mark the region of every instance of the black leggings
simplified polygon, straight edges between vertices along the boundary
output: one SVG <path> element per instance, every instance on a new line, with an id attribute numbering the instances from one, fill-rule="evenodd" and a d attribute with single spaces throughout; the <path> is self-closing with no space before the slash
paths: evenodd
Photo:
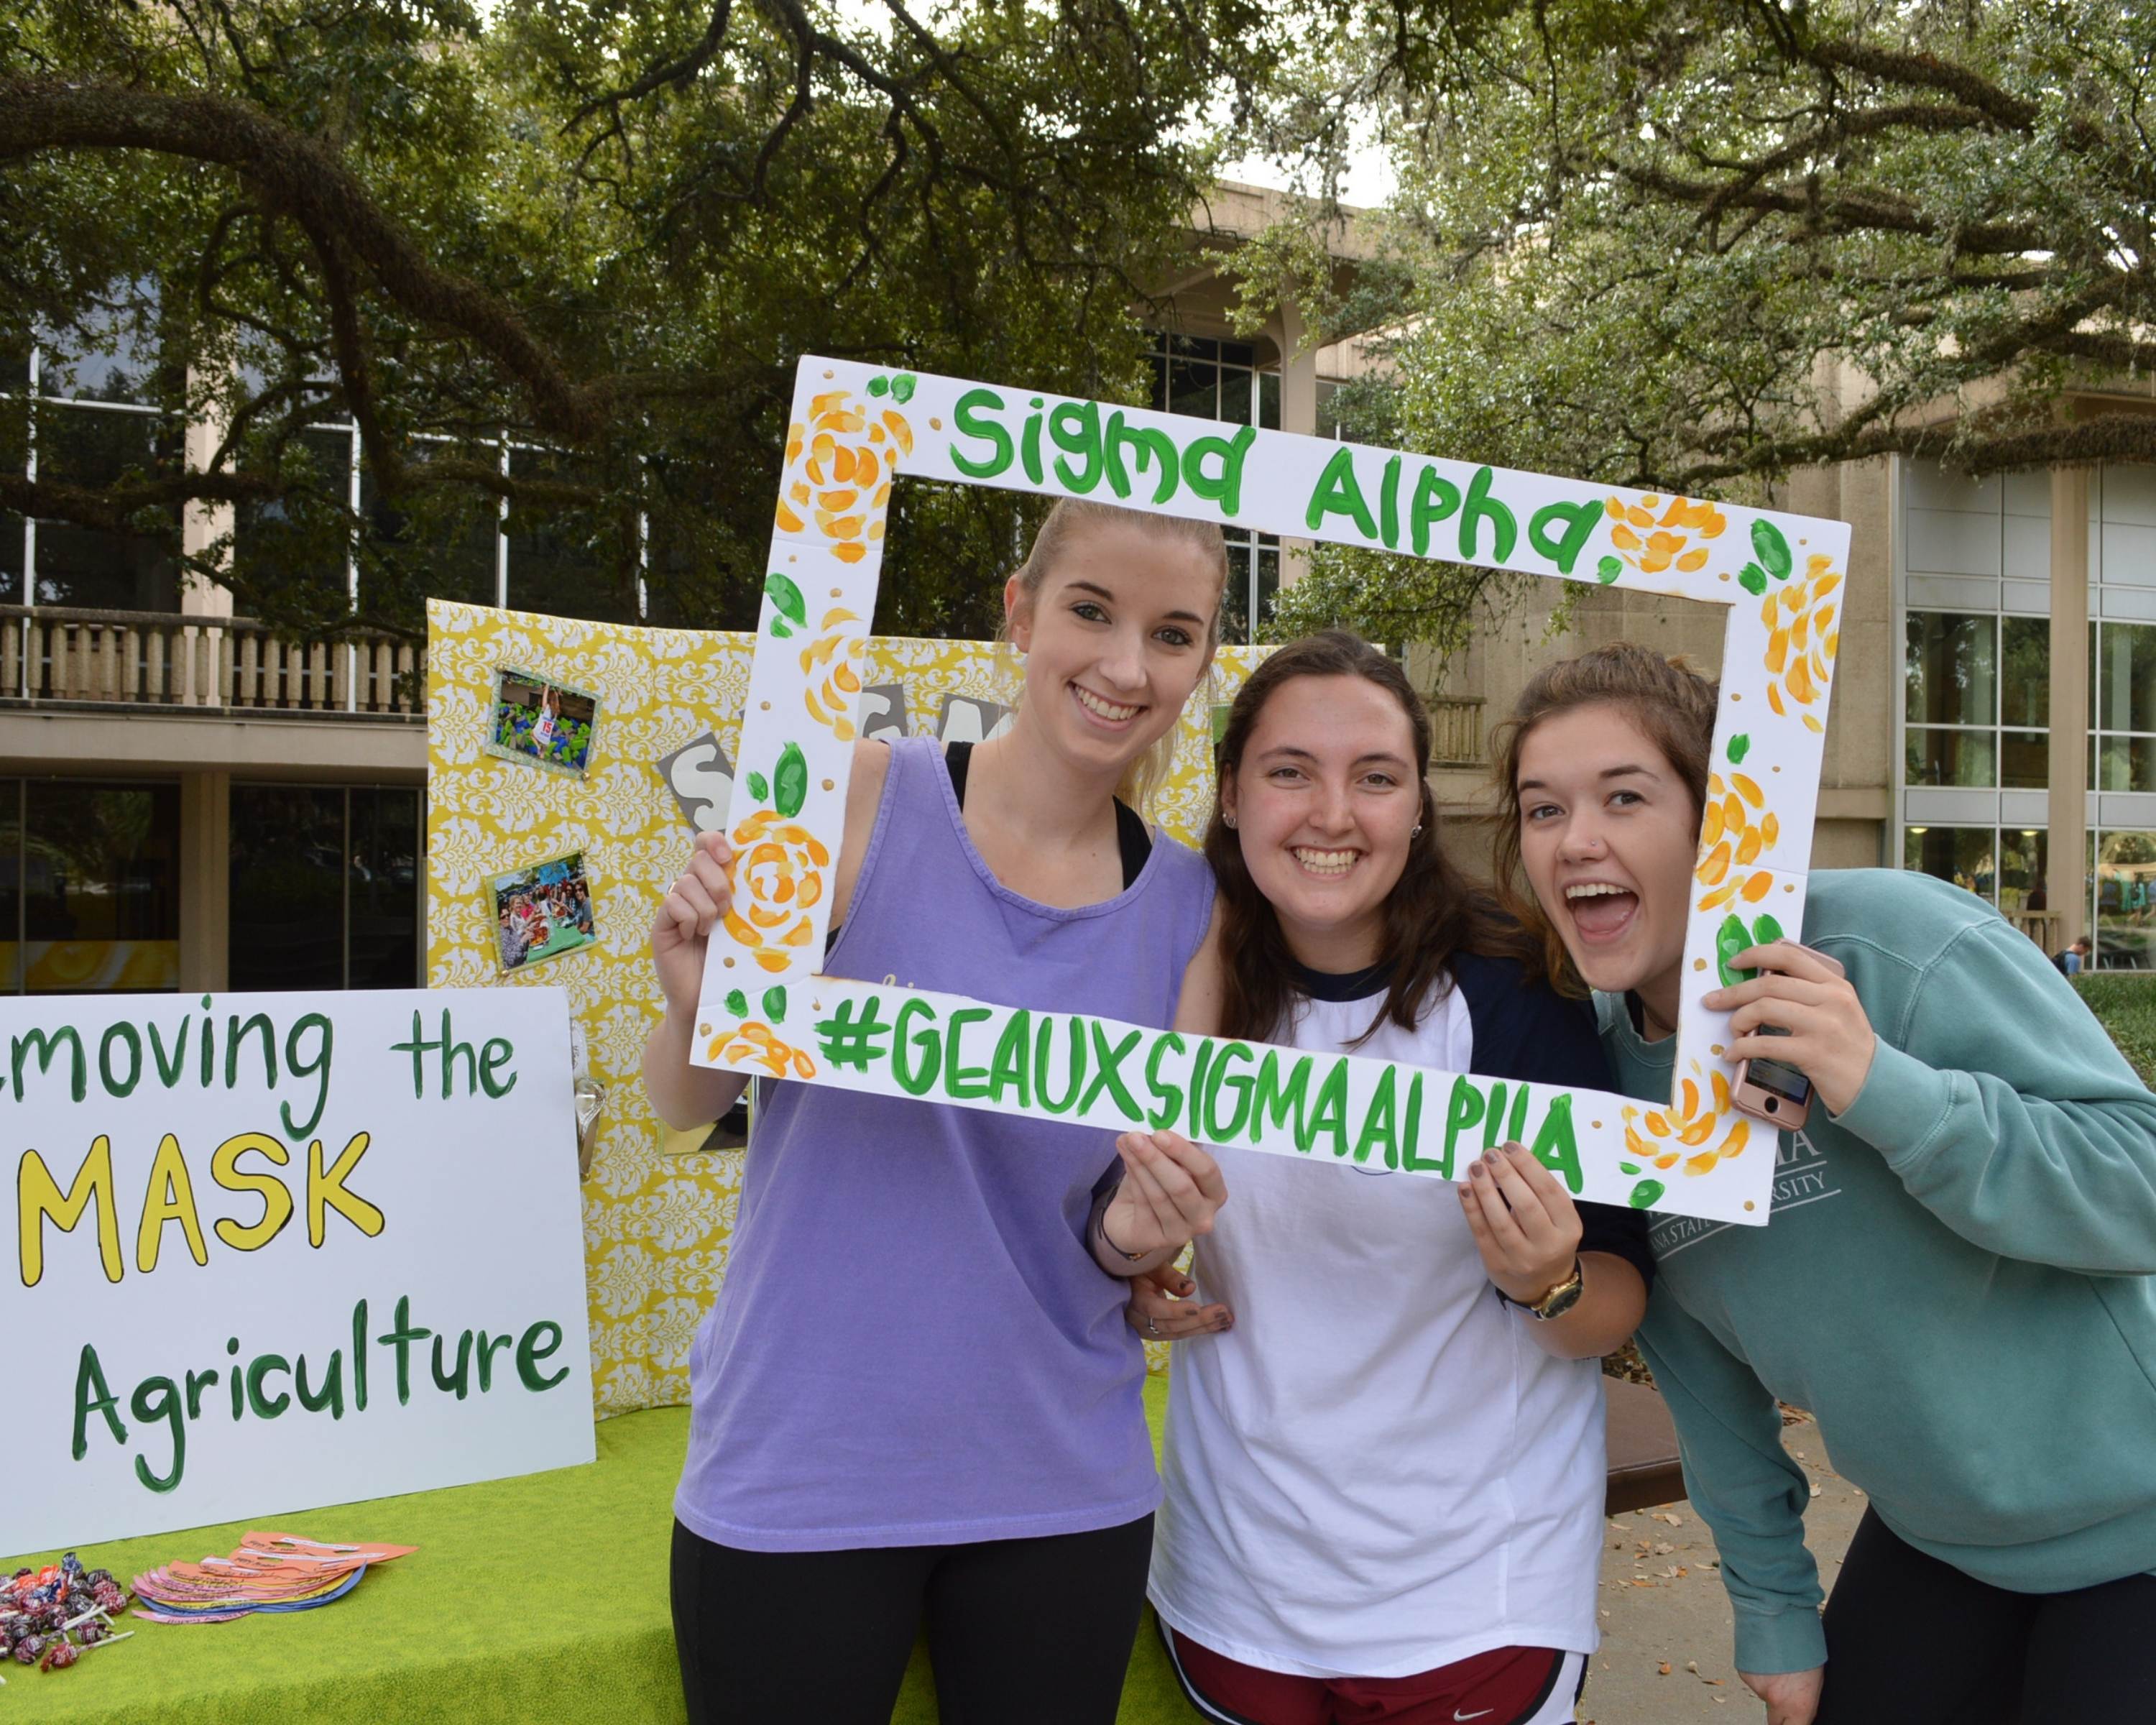
<path id="1" fill-rule="evenodd" d="M 2140 1574 L 2061 1594 L 2018 1594 L 1983 1583 L 1904 1543 L 1867 1509 L 1852 1540 L 1824 1615 L 1828 1651 L 1824 1696 L 1815 1725 L 2144 1725 L 2156 1715 L 2156 1576 Z"/>
<path id="2" fill-rule="evenodd" d="M 887 1725 L 917 1635 L 925 1625 L 942 1725 L 1113 1725 L 1141 1615 L 1152 1548 L 1152 1516 L 1118 1527 L 1078 1534 L 964 1544 L 786 1553 L 752 1553 L 706 1541 L 676 1522 L 671 1553 L 671 1606 L 690 1725 Z"/>

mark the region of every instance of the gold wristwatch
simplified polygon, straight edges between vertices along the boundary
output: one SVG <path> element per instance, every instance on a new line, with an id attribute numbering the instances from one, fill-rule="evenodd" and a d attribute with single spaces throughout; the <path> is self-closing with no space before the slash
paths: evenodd
<path id="1" fill-rule="evenodd" d="M 1558 1318 L 1574 1307 L 1584 1294 L 1584 1267 L 1577 1254 L 1570 1273 L 1534 1302 L 1515 1301 L 1498 1291 L 1507 1304 L 1516 1305 L 1540 1322 Z"/>

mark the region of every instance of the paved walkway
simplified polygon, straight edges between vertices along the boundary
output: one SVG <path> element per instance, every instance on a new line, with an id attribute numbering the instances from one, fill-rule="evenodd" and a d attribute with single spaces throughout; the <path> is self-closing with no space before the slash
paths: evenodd
<path id="1" fill-rule="evenodd" d="M 1731 1661 L 1731 1615 L 1712 1538 L 1687 1502 L 1617 1517 L 1607 1524 L 1602 1568 L 1602 1645 L 1594 1657 L 1577 1717 L 1593 1725 L 1683 1725 L 1694 1720 L 1750 1725 L 1763 1717 L 1763 1708 L 1737 1676 Z M 1815 1497 L 1807 1517 L 1807 1538 L 1828 1589 L 1865 1507 L 1865 1497 L 1829 1469 L 1816 1425 L 1807 1420 L 1784 1427 L 1784 1444 L 1811 1476 Z"/>

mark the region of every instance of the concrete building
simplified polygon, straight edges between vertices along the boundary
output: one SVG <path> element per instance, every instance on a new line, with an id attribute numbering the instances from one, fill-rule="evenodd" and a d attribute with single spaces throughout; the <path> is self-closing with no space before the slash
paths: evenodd
<path id="1" fill-rule="evenodd" d="M 181 587 L 175 569 L 121 536 L 0 515 L 0 990 L 301 988 L 413 985 L 423 977 L 424 734 L 417 653 L 388 640 L 291 642 L 233 615 L 223 589 Z M 1799 477 L 1785 502 L 1856 527 L 1815 863 L 1923 868 L 1990 899 L 2052 949 L 2089 928 L 2101 967 L 2156 968 L 2156 470 L 2117 467 L 1969 483 L 1917 464 L 1881 459 Z M 1253 335 L 1233 326 L 1233 290 L 1204 249 L 1260 229 L 1282 212 L 1280 194 L 1224 186 L 1193 242 L 1190 269 L 1151 305 L 1154 406 L 1199 416 L 1330 435 L 1327 398 L 1368 362 L 1353 345 L 1311 349 L 1293 305 Z M 1557 588 L 1539 583 L 1514 613 L 1491 619 L 1452 665 L 1418 666 L 1438 718 L 1437 789 L 1466 851 L 1487 853 L 1482 772 L 1486 737 L 1535 665 L 1585 643 L 1624 635 L 1682 649 L 1712 670 L 1721 649 L 1717 610 L 1618 592 L 1578 591 L 1562 633 L 1553 634 Z M 26 470 L 96 485 L 139 462 L 148 444 L 182 434 L 205 456 L 208 429 L 170 427 L 148 403 L 146 360 L 123 351 L 108 358 L 33 353 L 0 378 L 37 403 Z M 502 511 L 440 548 L 444 595 L 571 615 L 585 592 L 571 549 L 518 528 Z M 1254 534 L 1235 543 L 1225 634 L 1248 639 L 1307 547 Z M 318 466 L 363 511 L 372 502 L 352 428 L 326 424 L 310 436 Z M 1343 284 L 1372 250 L 1368 230 L 1351 218 L 1328 238 Z M 268 514 L 238 524 L 234 555 L 276 557 L 278 522 Z M 228 525 L 207 515 L 181 522 L 190 544 L 206 544 Z M 357 580 L 351 565 L 311 572 L 332 591 Z"/>

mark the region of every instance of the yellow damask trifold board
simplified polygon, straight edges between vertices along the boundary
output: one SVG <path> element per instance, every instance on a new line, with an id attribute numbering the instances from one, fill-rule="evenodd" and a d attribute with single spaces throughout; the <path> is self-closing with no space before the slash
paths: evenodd
<path id="1" fill-rule="evenodd" d="M 689 857 L 698 787 L 707 787 L 715 818 L 724 816 L 728 784 L 710 750 L 689 747 L 711 732 L 729 761 L 737 761 L 752 644 L 748 634 L 605 624 L 430 600 L 429 656 L 428 929 L 429 987 L 551 986 L 564 988 L 606 1096 L 584 1207 L 594 1405 L 604 1415 L 685 1401 L 690 1343 L 723 1276 L 743 1161 L 737 1151 L 668 1156 L 639 1075 L 644 1042 L 661 1008 L 648 957 L 648 932 L 666 889 Z M 901 716 L 906 734 L 974 737 L 992 725 L 1018 686 L 1016 660 L 990 643 L 871 638 L 860 680 L 886 696 L 877 714 L 884 730 Z M 1204 691 L 1183 718 L 1172 775 L 1153 811 L 1167 830 L 1194 845 L 1212 803 L 1209 716 Z M 581 855 L 588 905 L 566 886 L 536 906 L 543 965 L 504 964 L 516 951 L 490 881 L 570 855 Z M 557 715 L 536 741 L 530 718 L 509 725 L 498 701 L 497 674 L 505 668 L 597 698 L 588 737 Z M 1216 659 L 1209 701 L 1227 702 L 1263 649 L 1224 647 Z M 679 754 L 671 788 L 659 763 Z"/>

